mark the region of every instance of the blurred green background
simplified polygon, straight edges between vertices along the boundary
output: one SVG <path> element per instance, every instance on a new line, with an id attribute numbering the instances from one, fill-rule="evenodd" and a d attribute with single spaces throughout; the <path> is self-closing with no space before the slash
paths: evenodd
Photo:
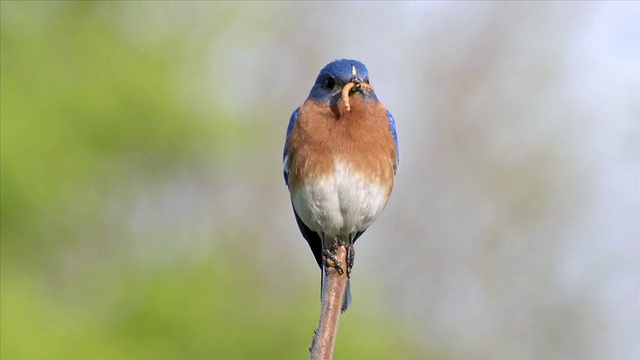
<path id="1" fill-rule="evenodd" d="M 302 286 L 304 292 L 267 283 L 266 276 L 285 280 L 294 269 L 278 265 L 291 260 L 275 251 L 266 268 L 252 261 L 252 242 L 272 241 L 275 248 L 293 244 L 269 235 L 269 228 L 258 229 L 240 220 L 220 223 L 217 235 L 195 234 L 176 223 L 164 226 L 145 217 L 145 198 L 164 195 L 153 187 L 170 187 L 203 186 L 224 187 L 236 181 L 236 162 L 252 161 L 256 171 L 267 166 L 245 157 L 261 152 L 267 141 L 281 146 L 281 136 L 264 136 L 284 131 L 292 103 L 282 105 L 288 111 L 279 113 L 278 131 L 270 131 L 267 123 L 245 123 L 238 114 L 220 107 L 206 95 L 182 82 L 183 72 L 217 64 L 203 64 L 197 52 L 207 40 L 193 40 L 189 32 L 179 28 L 151 45 L 130 35 L 118 23 L 133 14 L 145 18 L 148 7 L 191 7 L 202 4 L 142 4 L 65 2 L 2 2 L 2 359 L 120 359 L 305 358 L 319 311 L 318 278 Z M 342 327 L 338 351 L 342 358 L 413 357 L 420 351 L 402 336 L 387 337 L 389 332 L 404 333 L 392 319 L 370 319 L 355 310 Z M 170 221 L 190 216 L 188 197 L 196 193 L 167 201 L 159 211 Z M 223 21 L 230 4 L 211 4 L 213 19 Z M 261 216 L 269 217 L 272 211 L 259 200 L 247 200 L 257 206 L 263 206 Z M 214 250 L 194 244 L 197 240 L 218 244 Z M 251 175 L 263 180 L 271 175 L 252 170 Z M 176 255 L 185 241 L 189 254 Z M 240 79 L 248 87 L 260 85 L 250 79 Z M 213 36 L 227 25 L 221 24 L 209 32 Z M 196 214 L 215 222 L 216 214 Z M 280 158 L 270 159 L 276 173 Z M 233 204 L 221 203 L 221 211 Z M 254 116 L 269 116 L 254 110 Z M 275 191 L 265 184 L 263 191 Z M 242 201 L 231 197 L 224 202 Z"/>
<path id="2" fill-rule="evenodd" d="M 281 175 L 281 152 L 289 114 L 303 102 L 320 68 L 335 58 L 354 57 L 368 65 L 377 94 L 397 118 L 402 154 L 397 187 L 386 212 L 359 243 L 353 290 L 354 305 L 341 319 L 335 359 L 558 358 L 637 358 L 638 354 L 638 4 L 532 3 L 439 3 L 25 2 L 1 1 L 2 233 L 1 353 L 3 359 L 305 359 L 319 312 L 319 275 L 307 246 L 297 231 Z"/>

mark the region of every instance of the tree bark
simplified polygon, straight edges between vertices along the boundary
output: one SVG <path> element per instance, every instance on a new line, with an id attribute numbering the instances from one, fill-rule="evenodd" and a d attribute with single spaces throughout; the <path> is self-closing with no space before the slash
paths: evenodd
<path id="1" fill-rule="evenodd" d="M 324 277 L 322 296 L 322 305 L 319 324 L 310 349 L 310 360 L 328 360 L 332 359 L 342 302 L 347 280 L 347 275 L 346 268 L 347 264 L 346 257 L 346 248 L 340 244 L 335 251 L 335 256 L 341 263 L 344 269 L 342 273 L 334 267 L 326 266 L 328 272 Z"/>

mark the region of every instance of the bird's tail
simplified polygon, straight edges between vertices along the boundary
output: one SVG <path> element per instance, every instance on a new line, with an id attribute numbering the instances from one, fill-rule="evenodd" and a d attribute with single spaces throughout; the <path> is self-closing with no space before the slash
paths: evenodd
<path id="1" fill-rule="evenodd" d="M 347 279 L 341 307 L 341 312 L 344 313 L 351 305 L 352 299 L 350 289 L 350 279 Z"/>

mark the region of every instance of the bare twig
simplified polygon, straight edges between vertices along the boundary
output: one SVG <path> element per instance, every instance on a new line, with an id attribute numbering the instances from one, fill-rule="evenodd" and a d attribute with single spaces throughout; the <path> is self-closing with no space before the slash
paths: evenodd
<path id="1" fill-rule="evenodd" d="M 341 311 L 341 306 L 347 280 L 347 276 L 346 271 L 340 271 L 334 267 L 327 267 L 327 274 L 324 278 L 322 297 L 322 306 L 319 325 L 313 340 L 310 351 L 310 360 L 328 360 L 332 359 L 339 318 Z M 335 251 L 335 255 L 338 260 L 346 266 L 346 248 L 340 244 Z"/>

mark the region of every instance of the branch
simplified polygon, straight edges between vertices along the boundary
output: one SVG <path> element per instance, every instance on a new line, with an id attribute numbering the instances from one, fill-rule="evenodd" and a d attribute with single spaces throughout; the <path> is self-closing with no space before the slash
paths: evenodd
<path id="1" fill-rule="evenodd" d="M 339 318 L 341 311 L 341 306 L 347 280 L 346 270 L 339 274 L 335 267 L 326 266 L 327 271 L 322 288 L 322 306 L 318 329 L 313 339 L 310 351 L 310 360 L 331 360 L 333 353 L 337 331 Z M 335 255 L 339 262 L 346 268 L 346 250 L 344 246 L 340 244 L 335 251 Z"/>

